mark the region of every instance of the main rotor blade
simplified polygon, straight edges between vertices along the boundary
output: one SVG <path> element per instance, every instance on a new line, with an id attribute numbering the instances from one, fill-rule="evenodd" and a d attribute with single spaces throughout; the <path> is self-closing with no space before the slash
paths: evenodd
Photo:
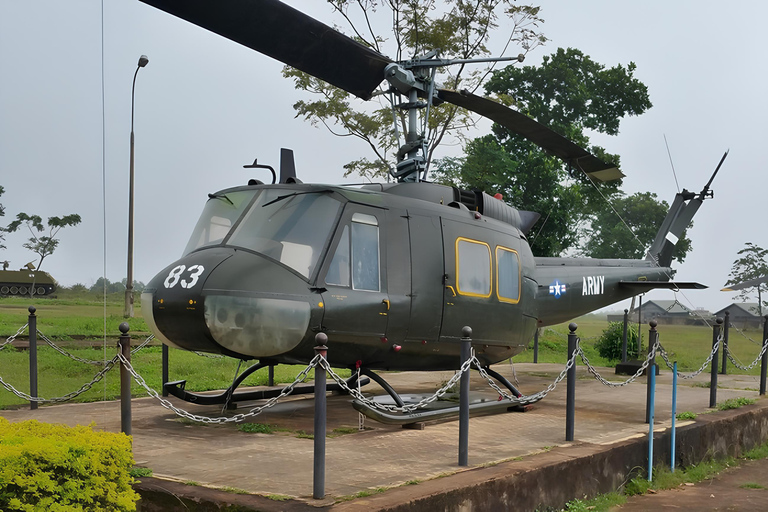
<path id="1" fill-rule="evenodd" d="M 323 80 L 363 99 L 369 99 L 376 88 L 384 79 L 384 68 L 393 61 L 297 10 L 276 0 L 142 0 L 141 1 L 234 41 Z"/>
<path id="2" fill-rule="evenodd" d="M 768 276 L 762 276 L 757 278 L 749 280 L 739 283 L 731 285 L 730 286 L 726 285 L 721 291 L 735 291 L 747 288 L 755 287 L 761 284 L 768 282 Z"/>
<path id="3" fill-rule="evenodd" d="M 593 178 L 599 181 L 610 181 L 622 178 L 624 174 L 615 166 L 604 162 L 576 144 L 533 119 L 519 112 L 492 100 L 475 95 L 465 91 L 458 92 L 439 88 L 438 95 L 443 100 L 480 114 L 503 126 L 512 132 L 522 136 L 575 167 L 582 169 Z"/>

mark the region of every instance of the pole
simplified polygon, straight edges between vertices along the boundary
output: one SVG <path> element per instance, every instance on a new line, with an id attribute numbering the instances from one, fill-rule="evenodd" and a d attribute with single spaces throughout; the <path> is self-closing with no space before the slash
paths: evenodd
<path id="1" fill-rule="evenodd" d="M 128 241 L 127 272 L 125 296 L 124 313 L 124 318 L 132 318 L 134 315 L 133 306 L 134 302 L 133 291 L 133 264 L 134 242 L 134 108 L 135 88 L 136 78 L 140 68 L 145 67 L 148 62 L 148 58 L 143 54 L 139 59 L 133 79 L 131 97 L 131 121 L 130 144 L 129 177 L 129 199 L 128 222 Z"/>
<path id="2" fill-rule="evenodd" d="M 627 354 L 628 332 L 628 309 L 625 309 L 624 312 L 623 324 L 622 353 L 622 363 L 627 362 Z"/>
<path id="3" fill-rule="evenodd" d="M 315 380 L 314 396 L 315 400 L 314 419 L 314 456 L 313 479 L 313 499 L 323 499 L 325 495 L 326 430 L 326 370 L 319 364 L 315 368 L 314 374 Z M 315 354 L 327 358 L 327 345 L 328 338 L 325 333 L 318 333 L 315 337 L 316 346 L 314 348 Z"/>
<path id="4" fill-rule="evenodd" d="M 30 391 L 30 396 L 37 398 L 38 396 L 38 390 L 37 337 L 36 338 L 37 331 L 36 324 L 37 318 L 35 314 L 36 308 L 33 306 L 29 306 L 28 330 L 29 334 L 29 369 Z M 30 401 L 30 409 L 34 410 L 38 409 L 38 403 L 35 401 Z"/>
<path id="5" fill-rule="evenodd" d="M 656 378 L 655 364 L 649 365 L 650 402 L 649 429 L 648 467 L 648 481 L 652 481 L 653 455 L 653 445 L 654 441 L 653 436 L 655 409 L 655 384 Z"/>
<path id="6" fill-rule="evenodd" d="M 766 376 L 768 368 L 768 351 L 765 351 L 761 359 L 761 369 L 760 386 L 759 395 L 766 395 Z M 768 314 L 764 317 L 763 340 L 763 349 L 767 343 L 768 345 Z"/>
<path id="7" fill-rule="evenodd" d="M 722 365 L 721 374 L 726 375 L 727 373 L 727 352 L 728 350 L 729 338 L 730 312 L 726 310 L 725 315 L 723 333 L 722 357 Z"/>
<path id="8" fill-rule="evenodd" d="M 673 378 L 672 401 L 671 435 L 671 457 L 670 464 L 671 472 L 675 472 L 676 444 L 676 423 L 677 381 L 678 377 L 677 372 L 677 360 L 673 364 Z"/>
<path id="9" fill-rule="evenodd" d="M 647 393 L 646 412 L 645 423 L 651 423 L 653 393 L 652 386 L 652 381 L 655 382 L 656 367 L 655 364 L 655 355 L 651 360 L 647 370 Z M 652 319 L 649 323 L 650 328 L 649 333 L 649 341 L 648 354 L 651 353 L 656 345 L 658 338 L 657 321 Z M 653 374 L 653 378 L 652 380 L 651 374 Z"/>
<path id="10" fill-rule="evenodd" d="M 575 360 L 574 363 L 567 371 L 567 386 L 566 409 L 566 441 L 574 441 L 575 410 L 575 393 L 576 375 Z M 570 333 L 568 335 L 568 361 L 572 358 L 577 346 L 577 338 L 576 333 L 577 327 L 577 323 L 570 323 L 569 326 Z"/>
<path id="11" fill-rule="evenodd" d="M 709 407 L 712 408 L 716 407 L 717 399 L 718 372 L 719 350 L 719 346 L 717 351 L 715 352 L 712 358 L 711 367 L 710 398 Z M 714 326 L 713 327 L 713 351 L 718 340 L 723 319 L 718 317 Z"/>
<path id="12" fill-rule="evenodd" d="M 534 335 L 534 348 L 533 363 L 538 363 L 538 359 L 539 339 L 539 329 L 537 328 Z"/>
<path id="13" fill-rule="evenodd" d="M 125 364 L 121 360 L 120 369 L 120 378 L 121 382 L 120 386 L 121 392 L 120 391 L 121 403 L 120 407 L 121 413 L 121 432 L 127 435 L 131 435 L 131 423 L 132 419 L 131 406 L 131 376 Z M 118 343 L 118 348 L 125 359 L 130 362 L 131 356 L 131 338 L 128 333 L 129 329 L 129 323 L 123 322 L 118 326 L 121 333 Z"/>
<path id="14" fill-rule="evenodd" d="M 458 466 L 463 467 L 468 466 L 468 442 L 469 420 L 469 388 L 470 380 L 469 371 L 462 373 L 460 380 L 460 392 L 459 443 Z M 460 369 L 465 363 L 471 356 L 472 330 L 469 326 L 465 326 L 462 330 L 461 350 L 460 359 Z"/>
<path id="15" fill-rule="evenodd" d="M 267 385 L 270 386 L 274 386 L 274 365 L 269 365 L 268 368 L 268 381 Z"/>
<path id="16" fill-rule="evenodd" d="M 169 347 L 163 343 L 162 346 L 162 396 L 166 398 L 169 394 L 164 385 L 169 381 Z"/>

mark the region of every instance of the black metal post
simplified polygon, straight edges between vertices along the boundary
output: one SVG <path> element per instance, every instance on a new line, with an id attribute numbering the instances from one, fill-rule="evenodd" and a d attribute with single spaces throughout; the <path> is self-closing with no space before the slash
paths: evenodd
<path id="1" fill-rule="evenodd" d="M 162 396 L 166 398 L 169 394 L 164 385 L 169 381 L 169 347 L 163 343 L 162 346 Z"/>
<path id="2" fill-rule="evenodd" d="M 624 312 L 623 324 L 622 353 L 622 363 L 627 362 L 627 354 L 628 332 L 628 309 L 625 309 Z"/>
<path id="3" fill-rule="evenodd" d="M 723 343 L 721 348 L 722 350 L 722 365 L 721 374 L 726 375 L 727 373 L 727 354 L 729 339 L 730 312 L 726 310 L 725 317 L 723 327 Z"/>
<path id="4" fill-rule="evenodd" d="M 274 386 L 274 365 L 269 365 L 268 368 L 268 381 L 267 385 L 270 386 Z"/>
<path id="5" fill-rule="evenodd" d="M 766 375 L 768 368 L 768 351 L 763 353 L 761 360 L 761 367 L 760 388 L 759 395 L 766 395 Z M 763 346 L 765 346 L 768 341 L 768 315 L 764 316 L 763 337 Z"/>
<path id="6" fill-rule="evenodd" d="M 650 423 L 651 419 L 652 400 L 653 390 L 651 375 L 652 371 L 656 375 L 655 355 L 653 356 L 646 371 L 647 381 L 647 391 L 646 412 L 645 423 Z M 648 323 L 650 327 L 649 332 L 649 340 L 648 353 L 650 354 L 658 339 L 658 332 L 656 328 L 658 324 L 656 320 L 652 320 Z M 638 357 L 640 353 L 638 350 Z"/>
<path id="7" fill-rule="evenodd" d="M 33 306 L 29 306 L 28 330 L 29 336 L 29 369 L 30 391 L 30 396 L 37 398 L 38 396 L 37 345 L 37 333 L 36 322 L 37 318 L 35 314 L 36 308 Z M 30 409 L 35 411 L 38 407 L 37 401 L 30 401 Z"/>
<path id="8" fill-rule="evenodd" d="M 131 403 L 131 376 L 125 364 L 121 360 L 120 369 L 120 378 L 121 382 L 120 387 L 121 407 L 120 405 L 121 415 L 121 431 L 127 435 L 131 435 L 131 424 L 132 420 Z M 124 322 L 119 325 L 120 334 L 118 347 L 123 357 L 130 362 L 131 356 L 131 338 L 128 333 L 129 329 L 129 324 Z"/>
<path id="9" fill-rule="evenodd" d="M 713 408 L 716 407 L 717 399 L 718 372 L 719 352 L 719 346 L 718 349 L 714 354 L 712 358 L 711 367 L 710 398 L 709 408 Z M 713 332 L 712 347 L 714 349 L 719 337 L 723 319 L 718 317 L 714 326 L 713 327 Z"/>
<path id="10" fill-rule="evenodd" d="M 575 395 L 576 373 L 575 360 L 574 363 L 567 371 L 567 386 L 566 409 L 566 441 L 574 441 L 575 410 Z M 577 337 L 576 333 L 577 327 L 577 323 L 570 323 L 569 326 L 570 333 L 568 335 L 568 351 L 567 356 L 569 361 L 572 357 L 577 345 Z"/>
<path id="11" fill-rule="evenodd" d="M 539 339 L 539 329 L 537 328 L 535 332 L 534 339 L 534 346 L 533 363 L 538 363 L 538 359 Z"/>
<path id="12" fill-rule="evenodd" d="M 459 443 L 458 466 L 468 466 L 468 442 L 469 420 L 469 392 L 470 376 L 468 371 L 463 373 L 460 378 L 459 437 Z M 468 326 L 462 327 L 462 334 L 460 360 L 460 368 L 463 368 L 464 363 L 471 358 L 472 329 Z"/>
<path id="13" fill-rule="evenodd" d="M 325 495 L 326 430 L 326 370 L 318 364 L 314 372 L 315 383 L 314 394 L 315 401 L 314 420 L 314 457 L 313 480 L 313 499 L 323 499 Z M 318 333 L 315 337 L 316 346 L 314 347 L 315 353 L 327 359 L 327 344 L 328 338 L 325 333 Z"/>

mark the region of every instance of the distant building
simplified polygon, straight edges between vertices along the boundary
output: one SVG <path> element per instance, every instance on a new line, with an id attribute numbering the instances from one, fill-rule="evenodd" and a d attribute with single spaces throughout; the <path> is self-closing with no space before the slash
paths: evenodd
<path id="1" fill-rule="evenodd" d="M 692 325 L 702 323 L 711 319 L 711 314 L 705 311 L 697 310 L 694 312 L 676 300 L 649 300 L 643 302 L 641 307 L 637 307 L 629 313 L 629 321 L 633 323 L 638 323 L 638 314 L 643 314 L 639 322 L 645 325 L 652 320 L 656 320 L 660 324 Z M 623 321 L 623 315 L 609 315 L 608 321 Z"/>
<path id="2" fill-rule="evenodd" d="M 739 328 L 758 328 L 762 326 L 762 319 L 760 315 L 760 311 L 757 303 L 734 303 L 716 312 L 714 316 L 718 317 L 725 318 L 725 313 L 729 312 L 730 325 Z"/>

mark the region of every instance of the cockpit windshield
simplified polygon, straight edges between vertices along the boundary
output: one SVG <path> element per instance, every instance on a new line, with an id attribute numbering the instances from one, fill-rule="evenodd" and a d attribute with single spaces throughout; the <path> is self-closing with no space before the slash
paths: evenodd
<path id="1" fill-rule="evenodd" d="M 324 191 L 295 191 L 288 189 L 267 189 L 232 192 L 209 200 L 184 254 L 203 246 L 223 243 L 228 246 L 241 247 L 267 256 L 291 268 L 308 279 L 317 265 L 322 251 L 335 225 L 342 204 Z M 250 201 L 243 196 L 232 197 L 238 194 L 250 194 Z"/>

